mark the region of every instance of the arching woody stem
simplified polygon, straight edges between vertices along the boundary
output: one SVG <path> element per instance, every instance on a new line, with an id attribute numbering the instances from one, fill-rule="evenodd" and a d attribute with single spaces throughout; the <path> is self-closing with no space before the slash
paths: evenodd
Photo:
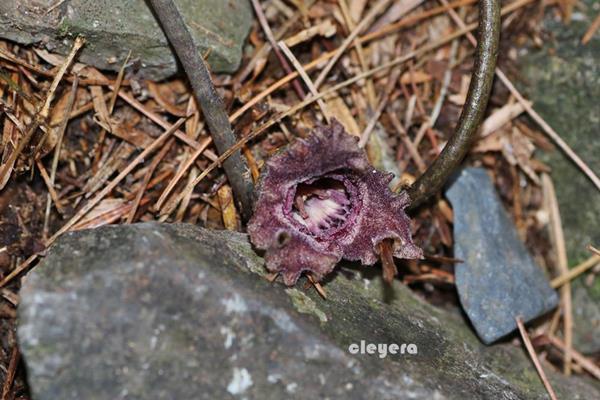
<path id="1" fill-rule="evenodd" d="M 479 17 L 478 40 L 475 63 L 465 104 L 458 123 L 454 133 L 438 157 L 408 190 L 411 201 L 410 208 L 414 208 L 422 204 L 429 198 L 439 192 L 450 176 L 466 155 L 474 139 L 488 102 L 492 86 L 498 50 L 500 31 L 500 0 L 479 0 Z"/>
<path id="2" fill-rule="evenodd" d="M 237 141 L 228 118 L 223 102 L 216 90 L 211 79 L 210 74 L 179 11 L 173 0 L 149 0 L 170 43 L 173 47 L 188 77 L 195 96 L 199 103 L 210 131 L 211 136 L 220 155 L 235 145 Z M 244 220 L 248 220 L 252 212 L 253 186 L 247 166 L 238 150 L 227 158 L 223 163 L 226 174 L 235 196 L 237 204 Z"/>

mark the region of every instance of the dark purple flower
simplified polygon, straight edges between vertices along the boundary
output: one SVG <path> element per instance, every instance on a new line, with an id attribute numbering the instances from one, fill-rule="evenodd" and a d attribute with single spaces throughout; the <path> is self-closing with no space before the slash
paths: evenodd
<path id="1" fill-rule="evenodd" d="M 388 185 L 393 175 L 380 172 L 370 165 L 363 150 L 359 149 L 356 138 L 348 135 L 335 119 L 330 126 L 318 126 L 308 139 L 299 139 L 282 151 L 268 160 L 260 185 L 254 214 L 249 223 L 248 230 L 252 242 L 257 248 L 266 250 L 266 266 L 270 271 L 281 273 L 286 285 L 293 285 L 303 271 L 312 272 L 318 281 L 331 271 L 340 259 L 359 260 L 365 265 L 372 265 L 378 260 L 379 244 L 386 239 L 393 240 L 393 253 L 395 257 L 412 259 L 422 257 L 422 250 L 412 243 L 409 219 L 403 210 L 410 203 L 406 193 L 394 194 Z"/>

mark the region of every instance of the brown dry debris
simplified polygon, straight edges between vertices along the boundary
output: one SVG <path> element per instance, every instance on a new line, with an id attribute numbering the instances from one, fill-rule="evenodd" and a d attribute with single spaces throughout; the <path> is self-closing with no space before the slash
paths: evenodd
<path id="1" fill-rule="evenodd" d="M 228 184 L 204 122 L 185 79 L 180 77 L 161 82 L 144 81 L 126 64 L 119 75 L 106 75 L 88 65 L 66 63 L 64 57 L 0 40 L 0 119 L 1 123 L 0 196 L 0 338 L 0 372 L 3 399 L 29 399 L 15 339 L 15 309 L 19 300 L 20 278 L 55 239 L 68 230 L 153 220 L 190 222 L 217 229 L 243 230 Z M 374 165 L 402 175 L 397 187 L 413 181 L 437 155 L 452 132 L 465 99 L 474 50 L 467 35 L 476 28 L 476 0 L 395 2 L 389 1 L 308 0 L 303 2 L 253 2 L 254 6 L 262 9 L 248 39 L 254 50 L 247 52 L 237 75 L 213 77 L 225 103 L 242 152 L 256 181 L 266 158 L 297 137 L 306 137 L 317 122 L 334 117 L 352 134 L 360 137 Z M 467 163 L 487 167 L 519 230 L 537 260 L 555 276 L 568 273 L 554 252 L 562 253 L 559 215 L 553 212 L 546 166 L 535 158 L 535 151 L 553 147 L 542 131 L 556 139 L 502 71 L 514 71 L 514 43 L 533 47 L 540 43 L 539 22 L 548 1 L 518 0 L 504 4 L 503 36 L 510 39 L 502 43 L 497 82 L 478 143 L 472 149 Z M 443 198 L 414 214 L 414 238 L 428 256 L 422 261 L 399 264 L 401 280 L 435 303 L 454 302 L 453 281 L 452 236 L 452 211 Z M 563 354 L 565 371 L 590 371 L 590 361 L 571 348 L 570 317 L 568 313 L 561 324 L 549 324 L 546 334 Z M 570 291 L 562 289 L 562 308 L 570 311 Z M 570 1 L 558 1 L 565 18 L 571 13 Z M 566 340 L 556 339 L 555 326 Z M 313 282 L 321 294 L 325 293 L 317 282 Z M 563 286 L 569 277 L 556 281 Z"/>

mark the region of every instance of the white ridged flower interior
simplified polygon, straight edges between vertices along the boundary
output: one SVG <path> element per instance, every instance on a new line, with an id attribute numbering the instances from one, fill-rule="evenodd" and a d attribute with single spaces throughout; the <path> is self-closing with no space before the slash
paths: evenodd
<path id="1" fill-rule="evenodd" d="M 325 232 L 330 232 L 339 228 L 346 222 L 351 210 L 351 202 L 344 186 L 340 181 L 329 178 L 322 178 L 310 184 L 302 184 L 298 185 L 294 199 L 294 203 L 292 212 L 292 216 L 297 222 L 306 227 L 312 235 L 318 235 Z"/>

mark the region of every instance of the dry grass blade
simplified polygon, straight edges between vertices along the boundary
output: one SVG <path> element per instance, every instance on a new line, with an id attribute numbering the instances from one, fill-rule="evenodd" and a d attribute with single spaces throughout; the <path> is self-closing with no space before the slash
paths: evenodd
<path id="1" fill-rule="evenodd" d="M 45 122 L 49 115 L 51 104 L 58 86 L 64 75 L 81 47 L 85 44 L 85 40 L 81 37 L 77 37 L 69 54 L 55 76 L 52 82 L 41 109 L 35 116 L 34 120 L 24 136 L 8 159 L 0 169 L 0 190 L 5 186 L 9 179 L 12 168 L 17 158 L 29 142 L 40 125 Z"/>
<path id="2" fill-rule="evenodd" d="M 313 96 L 318 96 L 318 91 L 316 87 L 302 66 L 290 50 L 282 40 L 278 44 L 281 49 L 288 58 L 292 63 L 294 67 L 300 75 L 302 79 L 305 83 Z M 322 98 L 317 99 L 317 103 L 328 122 L 332 119 L 329 111 L 325 103 Z"/>
<path id="3" fill-rule="evenodd" d="M 147 187 L 154 172 L 160 163 L 171 148 L 173 144 L 173 138 L 167 142 L 167 143 L 160 151 L 157 155 L 153 160 L 145 174 L 139 190 L 133 203 L 131 209 L 127 218 L 126 223 L 132 223 L 134 220 L 137 211 Z"/>
<path id="4" fill-rule="evenodd" d="M 174 187 L 178 184 L 180 180 L 189 169 L 196 160 L 205 150 L 211 142 L 210 138 L 205 138 L 202 142 L 200 147 L 194 151 L 194 153 L 190 155 L 183 165 L 179 168 L 175 176 L 171 180 L 167 186 L 161 194 L 155 206 L 157 209 L 161 209 L 164 203 L 168 197 L 171 193 Z"/>
<path id="5" fill-rule="evenodd" d="M 582 38 L 581 43 L 584 45 L 588 43 L 592 38 L 593 36 L 600 27 L 600 14 L 598 14 Z"/>
<path id="6" fill-rule="evenodd" d="M 315 289 L 322 298 L 326 300 L 327 296 L 325 291 L 321 284 L 310 274 L 306 274 L 307 278 L 312 285 L 313 285 Z M 277 274 L 275 274 L 275 278 L 273 280 L 277 277 Z"/>
<path id="7" fill-rule="evenodd" d="M 562 274 L 551 281 L 551 286 L 556 289 L 560 288 L 563 285 L 571 281 L 586 271 L 592 268 L 600 263 L 600 252 L 592 247 L 590 246 L 592 252 L 597 253 L 580 264 L 570 269 L 568 273 Z"/>
<path id="8" fill-rule="evenodd" d="M 535 367 L 541 379 L 543 384 L 552 400 L 557 400 L 556 395 L 546 375 L 536 354 L 528 334 L 525 328 L 521 317 L 516 317 L 516 320 L 519 331 L 524 344 Z"/>
<path id="9" fill-rule="evenodd" d="M 6 375 L 2 390 L 1 400 L 8 400 L 13 397 L 10 396 L 11 390 L 20 358 L 20 353 L 17 345 L 15 345 L 12 351 L 9 363 L 8 372 L 7 370 Z"/>
<path id="10" fill-rule="evenodd" d="M 338 0 L 338 3 L 342 12 L 346 26 L 349 31 L 354 31 L 356 27 L 355 21 L 352 16 L 347 3 L 346 0 Z M 356 41 L 355 46 L 356 54 L 358 58 L 362 72 L 367 71 L 368 67 L 365 54 L 362 43 L 360 41 Z M 375 108 L 376 104 L 376 99 L 375 90 L 372 79 L 366 79 L 366 91 L 367 99 L 368 103 L 371 108 Z"/>
<path id="11" fill-rule="evenodd" d="M 160 136 L 149 146 L 143 151 L 125 168 L 101 191 L 80 210 L 59 230 L 50 238 L 48 244 L 52 243 L 61 235 L 67 231 L 93 208 L 109 193 L 115 188 L 117 184 L 123 180 L 134 168 L 142 162 L 154 151 L 165 142 L 167 138 L 175 132 L 186 120 L 186 118 L 181 118 L 168 130 Z"/>
<path id="12" fill-rule="evenodd" d="M 572 349 L 572 356 L 575 361 L 585 370 L 597 379 L 600 380 L 600 368 L 592 361 L 580 353 Z M 559 339 L 551 335 L 546 336 L 551 343 L 561 351 L 565 352 L 566 348 L 565 344 Z"/>
<path id="13" fill-rule="evenodd" d="M 50 214 L 52 204 L 50 200 L 54 200 L 57 209 L 61 209 L 61 204 L 56 196 L 51 196 L 54 189 L 54 185 L 56 177 L 56 172 L 57 168 L 65 132 L 75 100 L 78 84 L 78 80 L 76 77 L 73 81 L 65 110 L 65 114 L 59 128 L 57 142 L 55 146 L 51 167 L 49 183 L 51 189 L 50 194 L 47 198 L 46 210 L 44 220 L 44 232 L 47 233 Z"/>
<path id="14" fill-rule="evenodd" d="M 49 113 L 51 104 L 59 84 L 67 70 L 73 61 L 77 53 L 85 43 L 85 39 L 82 37 L 77 37 L 75 40 L 70 52 L 64 61 L 63 65 L 59 69 L 50 87 L 43 106 L 38 116 L 43 120 L 47 120 Z"/>
<path id="15" fill-rule="evenodd" d="M 566 249 L 560 213 L 553 184 L 550 178 L 547 174 L 542 174 L 542 183 L 545 200 L 550 217 L 550 234 L 556 254 L 556 263 L 561 274 L 567 274 L 569 273 Z M 561 307 L 563 311 L 563 319 L 564 325 L 563 330 L 566 346 L 566 350 L 564 354 L 564 373 L 569 376 L 571 372 L 571 357 L 573 321 L 571 285 L 567 282 L 561 286 L 560 290 L 561 300 Z"/>
<path id="16" fill-rule="evenodd" d="M 171 129 L 173 125 L 162 118 L 156 113 L 150 110 L 132 96 L 122 91 L 118 92 L 119 97 L 152 121 L 161 127 L 166 130 Z M 198 149 L 204 146 L 192 138 L 184 132 L 180 130 L 176 130 L 173 135 L 194 149 Z M 209 160 L 213 161 L 217 159 L 217 155 L 213 151 L 206 149 L 202 154 L 206 156 Z M 114 90 L 114 86 L 108 86 L 113 90 Z M 208 140 L 212 140 L 212 138 Z"/>
<path id="17" fill-rule="evenodd" d="M 278 47 L 272 31 L 269 25 L 260 3 L 258 0 L 251 0 L 253 6 L 258 19 L 261 26 L 270 45 L 284 70 L 288 75 L 293 71 L 281 53 Z M 293 86 L 300 99 L 304 99 L 305 95 L 304 91 L 300 84 L 297 80 L 293 80 L 292 83 Z"/>
<path id="18" fill-rule="evenodd" d="M 323 69 L 315 81 L 315 87 L 318 89 L 324 81 L 331 70 L 345 51 L 362 31 L 370 24 L 371 24 L 375 17 L 378 15 L 390 4 L 391 0 L 378 0 L 378 2 L 372 6 L 368 13 L 349 35 L 345 39 L 341 46 L 336 50 L 333 56 L 328 63 Z"/>

